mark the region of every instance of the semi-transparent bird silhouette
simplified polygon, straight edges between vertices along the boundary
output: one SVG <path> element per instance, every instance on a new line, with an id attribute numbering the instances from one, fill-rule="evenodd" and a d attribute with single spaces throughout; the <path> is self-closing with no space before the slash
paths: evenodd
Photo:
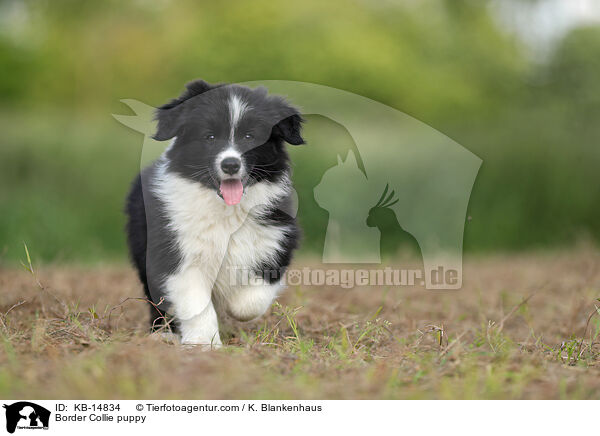
<path id="1" fill-rule="evenodd" d="M 416 238 L 404 230 L 398 221 L 395 211 L 391 207 L 400 201 L 395 196 L 394 190 L 388 193 L 390 184 L 386 184 L 384 191 L 375 206 L 370 209 L 366 224 L 370 227 L 377 227 L 381 233 L 380 248 L 382 258 L 396 256 L 400 253 L 409 257 L 421 259 L 421 251 Z"/>

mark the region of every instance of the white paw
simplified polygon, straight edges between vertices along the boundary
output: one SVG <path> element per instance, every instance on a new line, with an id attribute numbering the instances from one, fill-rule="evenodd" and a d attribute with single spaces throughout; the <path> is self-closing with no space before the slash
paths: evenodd
<path id="1" fill-rule="evenodd" d="M 228 301 L 228 305 L 226 311 L 228 315 L 237 320 L 243 322 L 255 319 L 263 315 L 270 307 L 274 299 L 283 288 L 279 283 L 275 285 L 269 285 L 257 286 L 240 289 L 236 294 L 229 296 Z"/>
<path id="2" fill-rule="evenodd" d="M 263 315 L 270 306 L 270 303 L 259 307 L 254 306 L 250 307 L 246 307 L 241 305 L 235 306 L 230 306 L 227 311 L 227 314 L 232 318 L 238 321 L 243 322 L 247 322 L 255 319 Z"/>
<path id="3" fill-rule="evenodd" d="M 186 348 L 194 349 L 198 349 L 202 351 L 207 351 L 219 349 L 223 346 L 221 341 L 217 334 L 217 337 L 212 339 L 198 338 L 188 338 L 182 339 L 181 344 Z"/>

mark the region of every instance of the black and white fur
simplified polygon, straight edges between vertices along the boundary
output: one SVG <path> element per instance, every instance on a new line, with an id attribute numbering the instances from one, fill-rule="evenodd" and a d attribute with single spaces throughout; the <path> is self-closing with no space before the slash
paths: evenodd
<path id="1" fill-rule="evenodd" d="M 220 346 L 217 313 L 225 313 L 238 320 L 251 320 L 263 314 L 282 290 L 281 278 L 298 243 L 299 231 L 294 217 L 286 212 L 290 210 L 291 190 L 289 159 L 283 142 L 295 145 L 303 144 L 300 114 L 281 97 L 269 96 L 264 88 L 252 89 L 236 85 L 212 85 L 198 79 L 186 85 L 186 91 L 178 98 L 158 108 L 156 115 L 158 125 L 155 139 L 173 141 L 160 158 L 141 172 L 134 181 L 126 203 L 128 242 L 132 258 L 149 299 L 157 303 L 163 298 L 165 302 L 159 306 L 172 315 L 182 343 L 209 346 Z M 245 192 L 237 205 L 227 205 L 220 193 L 220 184 L 224 179 L 240 179 Z M 251 271 L 252 279 L 248 284 L 232 283 L 232 272 L 241 269 Z M 164 318 L 164 313 L 151 306 L 151 322 L 154 329 Z M 240 165 L 224 166 L 224 159 Z"/>

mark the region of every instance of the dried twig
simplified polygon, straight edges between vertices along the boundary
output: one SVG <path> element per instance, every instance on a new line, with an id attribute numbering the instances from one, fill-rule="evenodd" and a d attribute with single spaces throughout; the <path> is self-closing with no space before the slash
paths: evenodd
<path id="1" fill-rule="evenodd" d="M 26 300 L 24 300 L 19 302 L 12 305 L 5 313 L 0 316 L 0 322 L 2 326 L 7 334 L 9 333 L 8 326 L 7 326 L 5 321 L 7 317 L 7 316 L 13 309 L 26 303 Z"/>
<path id="2" fill-rule="evenodd" d="M 533 293 L 520 302 L 518 305 L 514 306 L 508 314 L 503 317 L 498 328 L 498 332 L 501 332 L 504 326 L 504 324 L 515 312 L 529 301 L 535 294 L 536 293 Z"/>
<path id="3" fill-rule="evenodd" d="M 158 320 L 164 321 L 164 325 L 160 328 L 168 329 L 168 331 L 172 333 L 171 324 L 172 320 L 168 320 L 161 310 L 157 307 L 164 302 L 164 298 L 161 298 L 157 304 L 147 298 L 141 297 L 127 297 L 118 304 L 110 309 L 107 322 L 110 324 L 112 313 L 115 310 L 122 307 L 125 303 L 131 300 L 142 301 L 151 304 L 156 310 L 159 315 L 153 322 L 152 328 L 154 329 L 155 325 Z"/>
<path id="4" fill-rule="evenodd" d="M 592 318 L 595 314 L 600 313 L 600 309 L 595 305 L 595 310 L 588 316 L 584 331 L 582 335 L 581 341 L 579 343 L 577 357 L 577 361 L 580 357 L 582 352 L 582 347 L 590 322 Z"/>
<path id="5" fill-rule="evenodd" d="M 463 332 L 450 343 L 446 346 L 446 348 L 441 352 L 439 357 L 441 357 L 448 353 L 460 340 L 469 330 L 466 330 Z"/>

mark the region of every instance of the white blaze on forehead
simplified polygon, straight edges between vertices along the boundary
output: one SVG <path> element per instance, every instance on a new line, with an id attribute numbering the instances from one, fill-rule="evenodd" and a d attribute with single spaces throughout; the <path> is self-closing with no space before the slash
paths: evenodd
<path id="1" fill-rule="evenodd" d="M 235 129 L 240 120 L 244 114 L 249 108 L 248 104 L 242 100 L 239 96 L 234 94 L 230 96 L 229 102 L 230 124 L 231 125 L 230 138 L 232 144 L 235 136 Z"/>

